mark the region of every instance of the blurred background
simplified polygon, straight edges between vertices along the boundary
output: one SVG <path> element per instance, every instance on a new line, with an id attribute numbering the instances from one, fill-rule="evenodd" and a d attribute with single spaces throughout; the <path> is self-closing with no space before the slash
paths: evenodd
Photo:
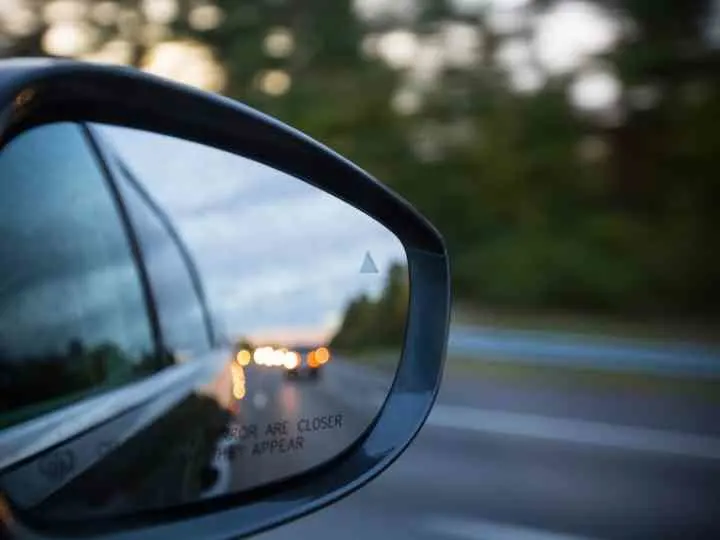
<path id="1" fill-rule="evenodd" d="M 443 233 L 451 255 L 455 302 L 446 377 L 438 406 L 413 448 L 382 479 L 337 506 L 266 536 L 368 537 L 510 538 L 557 534 L 608 537 L 684 537 L 720 534 L 716 514 L 720 483 L 719 390 L 720 255 L 715 234 L 720 230 L 720 130 L 720 0 L 131 0 L 1 0 L 0 5 L 0 56 L 59 56 L 129 66 L 238 99 L 287 122 L 350 158 L 417 206 Z"/>

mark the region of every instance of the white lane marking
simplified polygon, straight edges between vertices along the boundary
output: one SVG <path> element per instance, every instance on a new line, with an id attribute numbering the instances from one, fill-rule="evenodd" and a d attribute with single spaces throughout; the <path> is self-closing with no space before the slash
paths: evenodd
<path id="1" fill-rule="evenodd" d="M 560 418 L 532 414 L 435 404 L 426 424 L 432 426 L 468 430 L 486 433 L 529 437 L 557 441 L 617 448 L 627 450 L 676 455 L 695 458 L 720 459 L 720 438 L 648 428 L 616 425 L 602 422 Z"/>
<path id="2" fill-rule="evenodd" d="M 465 519 L 442 517 L 427 519 L 424 524 L 424 530 L 447 537 L 466 540 L 587 540 L 587 537 L 582 537 L 553 532 L 515 525 L 505 524 L 479 519 Z"/>

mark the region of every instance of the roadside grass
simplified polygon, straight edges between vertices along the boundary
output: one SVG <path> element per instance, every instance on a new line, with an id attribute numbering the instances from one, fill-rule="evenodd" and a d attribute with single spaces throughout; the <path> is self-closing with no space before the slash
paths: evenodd
<path id="1" fill-rule="evenodd" d="M 602 390 L 610 392 L 629 392 L 650 394 L 673 395 L 690 399 L 701 399 L 720 403 L 720 378 L 676 376 L 602 370 L 583 367 L 565 367 L 532 365 L 513 359 L 480 359 L 453 355 L 447 357 L 444 374 L 446 378 L 478 378 L 500 382 L 530 385 L 538 387 L 572 388 L 580 390 Z"/>

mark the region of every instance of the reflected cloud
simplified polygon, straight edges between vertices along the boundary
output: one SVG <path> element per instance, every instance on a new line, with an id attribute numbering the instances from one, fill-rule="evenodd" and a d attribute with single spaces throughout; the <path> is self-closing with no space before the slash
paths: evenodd
<path id="1" fill-rule="evenodd" d="M 405 260 L 402 245 L 391 233 L 364 214 L 324 192 L 281 172 L 239 156 L 187 141 L 121 128 L 102 126 L 101 132 L 147 190 L 168 213 L 191 252 L 203 276 L 213 310 L 223 321 L 228 331 L 255 335 L 282 330 L 306 331 L 313 335 L 328 335 L 346 303 L 361 292 L 376 296 L 382 288 L 383 276 L 394 262 Z M 378 270 L 377 274 L 362 274 L 360 270 L 367 251 L 371 253 Z"/>

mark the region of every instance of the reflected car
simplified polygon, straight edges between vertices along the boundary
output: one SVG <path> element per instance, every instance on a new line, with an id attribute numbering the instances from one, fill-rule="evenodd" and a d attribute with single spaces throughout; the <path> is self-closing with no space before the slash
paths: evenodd
<path id="1" fill-rule="evenodd" d="M 255 347 L 246 347 L 239 350 L 235 356 L 236 361 L 240 366 L 245 367 L 251 364 L 268 368 L 291 370 L 296 368 L 301 362 L 300 354 L 294 350 L 284 347 L 280 347 L 264 345 Z"/>
<path id="2" fill-rule="evenodd" d="M 298 366 L 291 368 L 286 368 L 286 373 L 287 377 L 292 378 L 306 377 L 312 379 L 316 379 L 321 376 L 323 366 L 327 364 L 331 358 L 330 350 L 326 347 L 322 346 L 317 348 L 309 347 L 300 347 L 295 350 L 299 358 Z"/>
<path id="3" fill-rule="evenodd" d="M 266 368 L 283 370 L 288 378 L 306 377 L 315 379 L 320 376 L 323 366 L 329 362 L 331 358 L 330 350 L 325 346 L 303 346 L 290 348 L 265 345 L 261 346 L 241 349 L 236 354 L 236 362 L 241 366 L 245 367 L 252 364 Z"/>

